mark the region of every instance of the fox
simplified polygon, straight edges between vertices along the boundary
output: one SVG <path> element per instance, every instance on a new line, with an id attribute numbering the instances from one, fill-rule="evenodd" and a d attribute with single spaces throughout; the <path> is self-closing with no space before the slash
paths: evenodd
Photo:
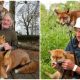
<path id="1" fill-rule="evenodd" d="M 0 78 L 8 78 L 8 76 L 4 66 L 3 65 L 3 53 L 5 52 L 0 51 Z"/>
<path id="2" fill-rule="evenodd" d="M 5 39 L 4 35 L 1 35 L 0 38 L 0 45 L 6 42 Z"/>
<path id="3" fill-rule="evenodd" d="M 8 74 L 7 76 L 8 72 L 9 72 L 13 69 L 15 69 L 15 73 L 26 73 L 24 74 L 29 73 L 35 73 L 37 71 L 38 67 L 39 66 L 38 61 L 35 61 L 31 60 L 29 54 L 25 51 L 21 49 L 18 48 L 18 49 L 5 51 L 2 52 L 3 61 L 2 59 L 3 64 L 1 63 L 0 67 L 1 69 L 0 76 L 3 76 L 3 78 L 8 78 Z M 3 35 L 1 36 L 0 37 L 0 45 L 1 45 L 6 42 L 5 39 L 4 35 Z M 17 69 L 15 68 L 18 66 L 20 66 L 18 65 L 23 66 Z"/>
<path id="4" fill-rule="evenodd" d="M 0 78 L 7 78 L 8 76 L 3 65 L 3 59 L 4 61 L 3 57 L 4 51 L 0 51 Z M 5 44 L 5 39 L 4 35 L 1 35 L 0 38 L 0 50 L 1 50 L 3 46 L 2 45 L 4 42 Z"/>
<path id="5" fill-rule="evenodd" d="M 20 68 L 16 69 L 15 68 L 15 73 L 19 73 L 23 74 L 30 73 L 35 73 L 38 69 L 39 65 L 38 61 L 31 61 L 30 63 Z"/>
<path id="6" fill-rule="evenodd" d="M 66 70 L 65 72 L 64 69 L 62 68 L 62 66 L 61 66 L 65 59 L 70 59 L 73 63 L 75 63 L 75 58 L 74 58 L 74 54 L 71 52 L 70 51 L 66 51 L 62 49 L 49 50 L 49 53 L 50 53 L 50 58 L 51 58 L 51 66 L 52 66 L 52 68 L 56 69 L 56 72 L 55 73 L 50 73 L 50 72 L 45 71 L 45 74 L 50 77 L 51 79 L 61 79 L 63 77 L 63 79 L 71 79 L 72 78 L 72 74 L 74 73 L 71 70 Z M 65 74 L 64 74 L 65 73 Z M 64 75 L 64 76 L 63 76 Z"/>
<path id="7" fill-rule="evenodd" d="M 15 73 L 25 73 L 23 74 L 30 73 L 35 73 L 38 69 L 38 65 L 39 67 L 38 62 L 39 61 L 36 61 L 30 60 L 30 58 L 28 54 L 24 51 L 20 49 L 15 49 L 17 50 L 14 50 L 11 52 L 8 51 L 5 55 L 4 58 L 4 64 L 6 67 L 6 72 L 8 72 L 12 70 L 13 68 L 15 71 Z M 16 68 L 18 65 L 23 66 L 17 69 Z"/>
<path id="8" fill-rule="evenodd" d="M 31 61 L 29 56 L 28 53 L 27 54 L 24 50 L 18 49 L 14 49 L 16 50 L 9 50 L 4 56 L 4 65 L 6 68 L 6 72 L 9 72 L 13 69 L 19 65 L 24 65 L 28 63 L 30 63 L 30 61 Z"/>
<path id="9" fill-rule="evenodd" d="M 67 24 L 65 25 L 70 26 L 72 26 L 72 28 L 75 24 L 78 17 L 80 17 L 80 10 L 72 11 L 71 12 L 68 8 L 67 10 L 62 12 L 56 9 L 53 11 L 57 14 L 58 18 L 57 22 L 63 25 Z"/>

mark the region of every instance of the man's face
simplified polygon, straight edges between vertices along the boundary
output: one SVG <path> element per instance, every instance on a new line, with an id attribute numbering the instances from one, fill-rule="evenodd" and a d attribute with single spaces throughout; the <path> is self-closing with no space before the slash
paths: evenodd
<path id="1" fill-rule="evenodd" d="M 80 28 L 75 28 L 76 37 L 79 42 L 80 42 Z"/>
<path id="2" fill-rule="evenodd" d="M 11 25 L 11 20 L 10 15 L 9 17 L 8 15 L 4 17 L 2 21 L 2 28 L 6 28 L 6 29 L 10 27 Z"/>

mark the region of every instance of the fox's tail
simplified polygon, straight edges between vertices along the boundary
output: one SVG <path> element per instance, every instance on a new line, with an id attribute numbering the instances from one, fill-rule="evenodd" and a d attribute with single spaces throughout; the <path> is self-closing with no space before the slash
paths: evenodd
<path id="1" fill-rule="evenodd" d="M 15 73 L 25 73 L 23 74 L 30 73 L 34 73 L 38 70 L 39 64 L 39 62 L 37 61 L 31 61 L 30 63 L 25 65 L 26 66 L 20 67 L 22 68 L 15 69 Z"/>

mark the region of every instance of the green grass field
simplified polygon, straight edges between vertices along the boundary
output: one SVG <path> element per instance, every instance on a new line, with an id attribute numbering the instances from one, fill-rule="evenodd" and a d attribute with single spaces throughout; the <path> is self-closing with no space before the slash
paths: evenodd
<path id="1" fill-rule="evenodd" d="M 56 15 L 53 14 L 53 16 L 51 12 L 47 12 L 43 5 L 41 5 L 41 14 L 40 12 L 41 18 L 41 25 L 40 32 L 41 30 L 40 35 L 40 46 L 41 60 L 41 78 L 44 79 L 49 79 L 49 78 L 46 74 L 45 76 L 45 71 L 47 71 L 53 73 L 56 71 L 51 67 L 50 62 L 50 54 L 48 52 L 49 50 L 58 49 L 65 49 L 70 39 L 69 32 L 69 27 L 65 25 L 63 26 L 57 23 L 56 20 L 57 19 Z"/>

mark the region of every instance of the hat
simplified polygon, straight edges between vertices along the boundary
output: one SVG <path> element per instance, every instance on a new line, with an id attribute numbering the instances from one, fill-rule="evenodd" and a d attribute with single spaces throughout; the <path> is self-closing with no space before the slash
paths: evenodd
<path id="1" fill-rule="evenodd" d="M 78 19 L 77 17 L 76 23 L 74 27 L 76 28 L 80 28 L 80 16 Z"/>

